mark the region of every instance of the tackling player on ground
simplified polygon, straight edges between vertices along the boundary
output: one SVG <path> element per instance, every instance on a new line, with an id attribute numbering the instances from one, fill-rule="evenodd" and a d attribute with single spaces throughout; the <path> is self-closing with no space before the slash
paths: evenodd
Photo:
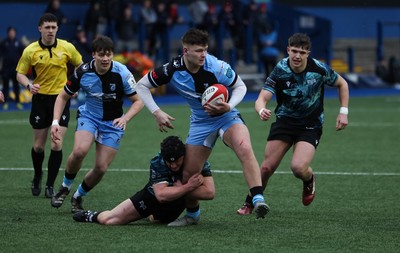
<path id="1" fill-rule="evenodd" d="M 160 145 L 160 151 L 150 162 L 150 174 L 149 181 L 144 188 L 109 211 L 95 212 L 97 211 L 81 211 L 73 215 L 74 220 L 81 222 L 95 222 L 106 225 L 121 225 L 126 224 L 148 217 L 152 220 L 164 223 L 168 223 L 175 220 L 184 210 L 186 197 L 204 200 L 209 200 L 214 198 L 215 190 L 213 179 L 211 175 L 210 166 L 208 162 L 205 163 L 200 174 L 192 175 L 186 184 L 181 184 L 182 176 L 183 162 L 185 154 L 185 146 L 178 136 L 169 136 L 162 141 Z"/>

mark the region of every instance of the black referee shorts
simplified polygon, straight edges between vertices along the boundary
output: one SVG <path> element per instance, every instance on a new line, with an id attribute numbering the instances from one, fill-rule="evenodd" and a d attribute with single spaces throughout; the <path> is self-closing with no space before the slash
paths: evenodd
<path id="1" fill-rule="evenodd" d="M 33 129 L 42 129 L 50 127 L 52 123 L 53 117 L 54 106 L 57 95 L 34 94 L 32 97 L 32 105 L 30 115 L 30 123 Z M 69 99 L 59 120 L 59 125 L 61 126 L 68 127 L 70 117 L 70 113 L 69 109 L 70 105 L 70 101 Z"/>

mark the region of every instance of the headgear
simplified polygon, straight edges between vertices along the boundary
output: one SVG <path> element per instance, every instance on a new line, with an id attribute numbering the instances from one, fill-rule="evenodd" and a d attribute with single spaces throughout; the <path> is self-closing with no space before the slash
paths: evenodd
<path id="1" fill-rule="evenodd" d="M 169 162 L 173 162 L 175 161 L 185 154 L 185 146 L 184 144 L 179 137 L 175 136 L 169 136 L 164 139 L 160 144 L 161 154 L 165 161 Z"/>

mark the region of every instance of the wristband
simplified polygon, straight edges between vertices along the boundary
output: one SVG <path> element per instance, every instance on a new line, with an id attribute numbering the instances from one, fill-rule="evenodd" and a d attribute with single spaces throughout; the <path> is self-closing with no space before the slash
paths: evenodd
<path id="1" fill-rule="evenodd" d="M 340 107 L 340 109 L 339 113 L 344 115 L 348 115 L 348 108 L 346 107 Z"/>
<path id="2" fill-rule="evenodd" d="M 59 126 L 59 124 L 58 120 L 53 120 L 52 122 L 52 126 Z"/>
<path id="3" fill-rule="evenodd" d="M 265 108 L 261 108 L 258 113 L 259 115 L 260 117 L 262 113 Z"/>

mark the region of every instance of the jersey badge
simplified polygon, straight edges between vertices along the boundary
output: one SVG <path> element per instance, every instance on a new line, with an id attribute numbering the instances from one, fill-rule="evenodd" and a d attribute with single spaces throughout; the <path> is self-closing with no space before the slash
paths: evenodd
<path id="1" fill-rule="evenodd" d="M 179 60 L 178 61 L 177 59 L 173 61 L 173 67 L 175 68 L 179 68 L 180 67 Z"/>
<path id="2" fill-rule="evenodd" d="M 83 71 L 87 71 L 89 68 L 89 63 L 87 63 L 83 65 L 82 68 Z"/>
<path id="3" fill-rule="evenodd" d="M 110 89 L 111 91 L 115 91 L 116 89 L 116 84 L 114 83 L 110 83 Z"/>

